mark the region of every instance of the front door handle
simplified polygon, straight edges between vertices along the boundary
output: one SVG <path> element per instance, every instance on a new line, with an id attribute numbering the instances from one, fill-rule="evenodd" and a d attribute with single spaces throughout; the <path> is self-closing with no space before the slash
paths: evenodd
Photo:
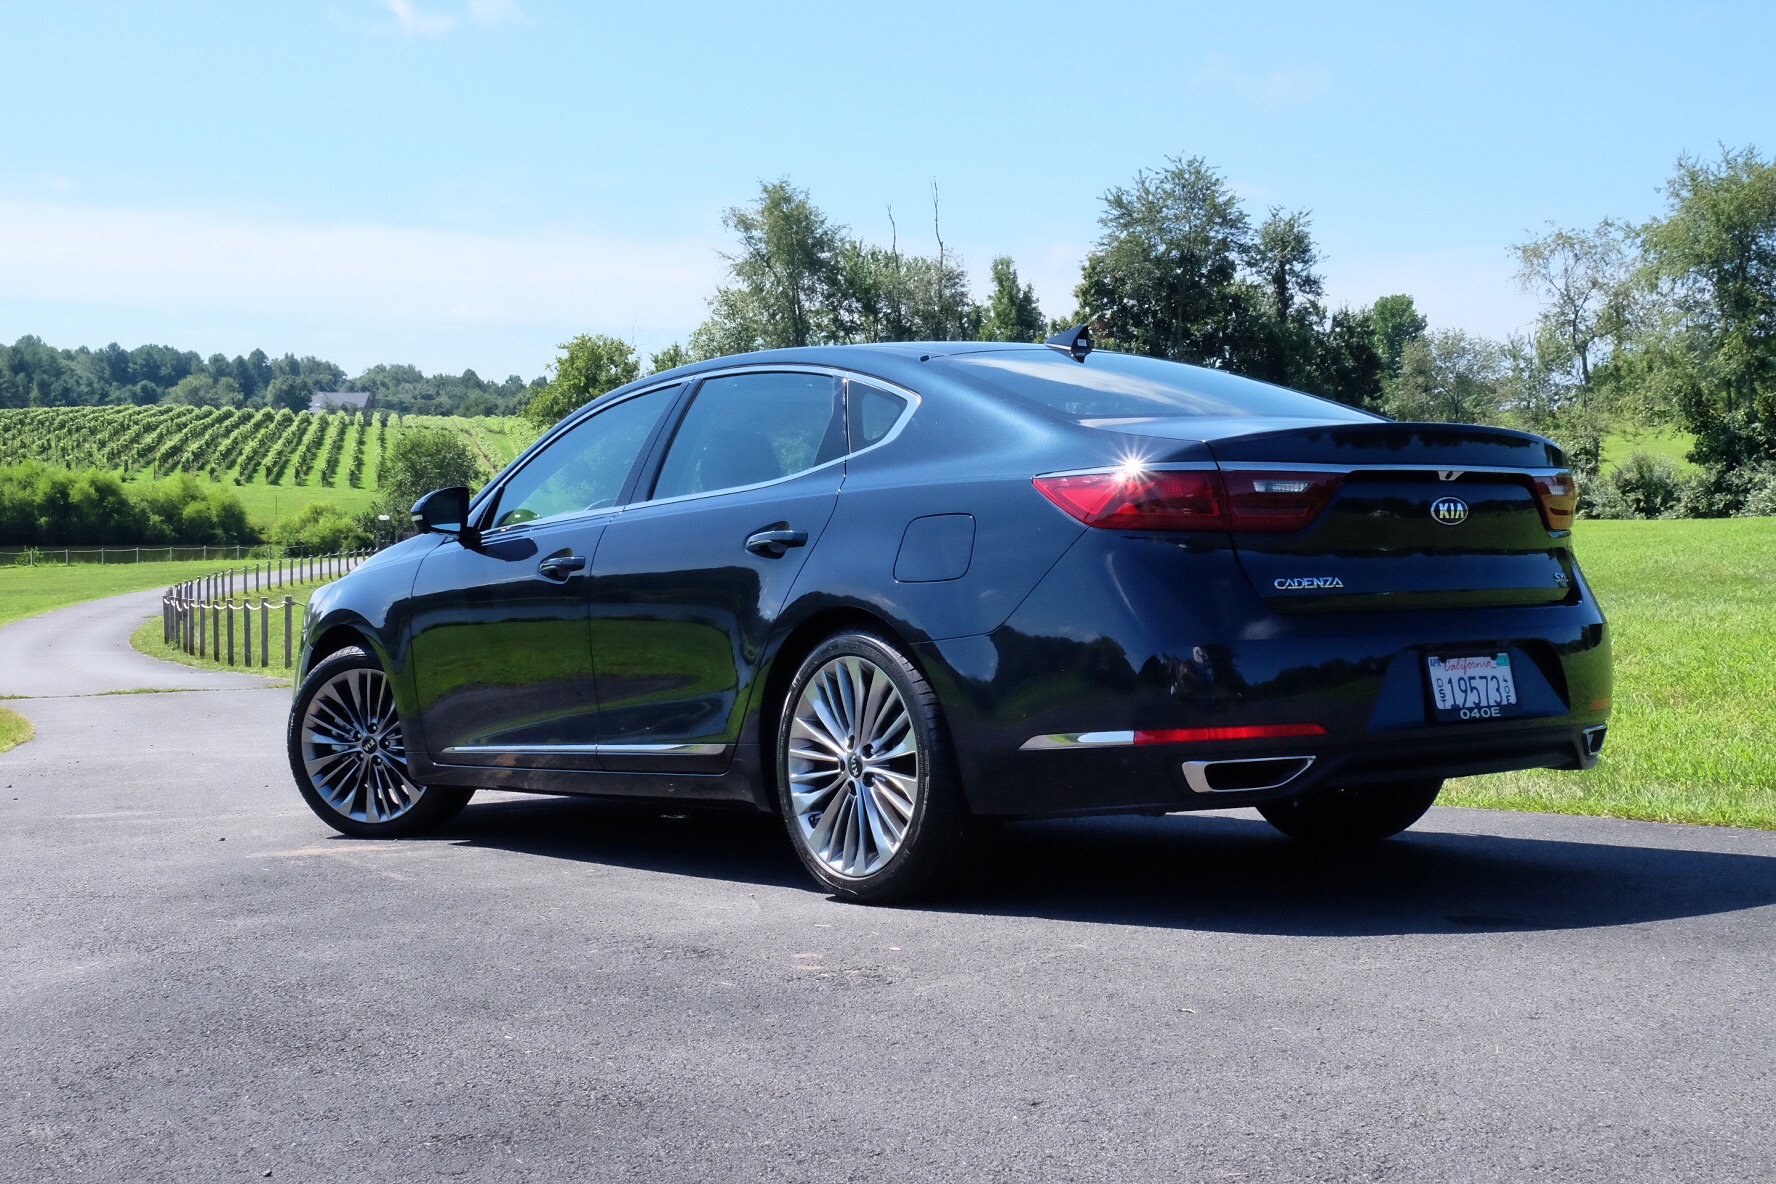
<path id="1" fill-rule="evenodd" d="M 538 572 L 549 579 L 565 580 L 572 573 L 586 567 L 586 558 L 571 554 L 564 554 L 550 557 L 540 562 Z"/>
<path id="2" fill-rule="evenodd" d="M 745 544 L 747 551 L 769 558 L 779 558 L 787 553 L 788 548 L 803 546 L 808 542 L 808 532 L 788 529 L 769 529 L 756 532 L 748 537 Z"/>

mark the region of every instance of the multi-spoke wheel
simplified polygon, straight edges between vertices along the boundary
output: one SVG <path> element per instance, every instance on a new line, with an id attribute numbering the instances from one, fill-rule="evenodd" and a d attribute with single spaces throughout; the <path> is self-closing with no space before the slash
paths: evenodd
<path id="1" fill-rule="evenodd" d="M 1287 800 L 1259 805 L 1257 810 L 1277 829 L 1294 838 L 1329 845 L 1348 845 L 1381 840 L 1407 829 L 1426 813 L 1441 792 L 1441 779 L 1316 789 Z"/>
<path id="2" fill-rule="evenodd" d="M 409 774 L 403 729 L 388 679 L 377 661 L 361 649 L 348 649 L 328 657 L 311 671 L 296 698 L 289 725 L 288 746 L 293 774 L 306 801 L 319 817 L 347 835 L 388 837 L 418 833 L 448 820 L 466 804 L 473 791 L 416 785 Z"/>
<path id="3" fill-rule="evenodd" d="M 791 837 L 803 862 L 822 883 L 839 895 L 876 901 L 906 898 L 928 887 L 946 868 L 966 821 L 934 694 L 916 669 L 887 642 L 870 634 L 849 632 L 828 640 L 805 660 L 790 687 L 778 728 L 777 766 L 780 800 Z"/>

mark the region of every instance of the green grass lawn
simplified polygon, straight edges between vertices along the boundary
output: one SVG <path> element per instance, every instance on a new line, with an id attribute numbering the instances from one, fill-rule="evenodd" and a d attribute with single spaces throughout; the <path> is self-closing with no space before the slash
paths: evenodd
<path id="1" fill-rule="evenodd" d="M 259 481 L 238 485 L 225 483 L 223 488 L 241 499 L 251 525 L 263 535 L 270 536 L 276 524 L 294 515 L 311 502 L 320 502 L 334 506 L 345 514 L 354 515 L 370 509 L 376 504 L 379 495 L 373 487 L 353 488 L 346 484 L 337 487 L 318 484 L 294 484 L 272 485 Z M 311 481 L 318 481 L 318 473 L 311 476 Z"/>
<path id="2" fill-rule="evenodd" d="M 1771 638 L 1776 635 L 1776 518 L 1726 520 L 1580 522 L 1575 536 L 1579 560 L 1611 625 L 1615 671 L 1614 705 L 1606 751 L 1598 768 L 1585 772 L 1526 771 L 1451 782 L 1441 800 L 1447 804 L 1776 828 L 1776 663 L 1771 662 Z"/>
<path id="3" fill-rule="evenodd" d="M 274 602 L 270 627 L 271 665 L 263 665 L 259 616 L 254 614 L 253 653 L 254 662 L 250 667 L 241 662 L 231 666 L 225 661 L 190 654 L 164 641 L 164 625 L 159 615 L 149 619 L 132 634 L 130 642 L 135 649 L 148 656 L 200 669 L 245 671 L 287 678 L 288 673 L 283 666 L 283 615 L 277 606 L 286 593 L 296 602 L 292 614 L 292 660 L 299 658 L 300 636 L 304 607 L 313 591 L 331 581 L 315 581 L 271 589 L 268 596 Z M 237 617 L 237 659 L 244 658 L 245 648 L 241 632 L 245 623 Z M 226 654 L 226 622 L 223 626 L 223 647 Z M 252 598 L 256 604 L 264 594 L 256 594 Z"/>
<path id="4" fill-rule="evenodd" d="M 125 592 L 162 587 L 215 572 L 227 566 L 226 560 L 213 559 L 206 561 L 148 562 L 137 564 L 91 564 L 23 566 L 0 566 L 0 625 L 60 607 Z"/>
<path id="5" fill-rule="evenodd" d="M 34 731 L 29 721 L 17 713 L 4 707 L 0 707 L 0 754 L 32 738 Z"/>
<path id="6" fill-rule="evenodd" d="M 1694 436 L 1674 427 L 1665 426 L 1629 430 L 1603 437 L 1600 465 L 1605 470 L 1614 469 L 1633 452 L 1638 451 L 1662 457 L 1676 465 L 1680 472 L 1689 472 L 1697 468 L 1685 458 L 1694 443 Z"/>

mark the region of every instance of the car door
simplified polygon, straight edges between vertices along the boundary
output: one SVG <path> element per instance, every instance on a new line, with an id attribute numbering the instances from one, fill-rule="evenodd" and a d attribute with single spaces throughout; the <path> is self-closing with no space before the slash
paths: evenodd
<path id="1" fill-rule="evenodd" d="M 420 730 L 433 761 L 445 764 L 571 769 L 597 769 L 597 690 L 589 637 L 587 576 L 602 539 L 680 387 L 670 386 L 624 398 L 580 421 L 516 469 L 475 512 L 479 531 L 463 540 L 444 542 L 423 560 L 414 585 L 411 648 Z"/>
<path id="2" fill-rule="evenodd" d="M 601 544 L 591 586 L 593 648 L 597 665 L 602 767 L 633 771 L 716 771 L 726 767 L 738 737 L 745 696 L 778 610 L 832 514 L 843 475 L 845 440 L 842 385 L 828 372 L 769 370 L 714 375 L 701 381 L 663 453 L 647 496 L 611 520 Z"/>

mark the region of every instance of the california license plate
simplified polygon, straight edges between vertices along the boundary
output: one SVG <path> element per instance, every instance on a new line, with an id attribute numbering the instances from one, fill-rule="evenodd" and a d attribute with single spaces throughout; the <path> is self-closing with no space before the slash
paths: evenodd
<path id="1" fill-rule="evenodd" d="M 1493 655 L 1452 657 L 1428 656 L 1427 665 L 1436 717 L 1446 720 L 1494 719 L 1510 713 L 1518 702 L 1509 654 L 1498 653 Z"/>

